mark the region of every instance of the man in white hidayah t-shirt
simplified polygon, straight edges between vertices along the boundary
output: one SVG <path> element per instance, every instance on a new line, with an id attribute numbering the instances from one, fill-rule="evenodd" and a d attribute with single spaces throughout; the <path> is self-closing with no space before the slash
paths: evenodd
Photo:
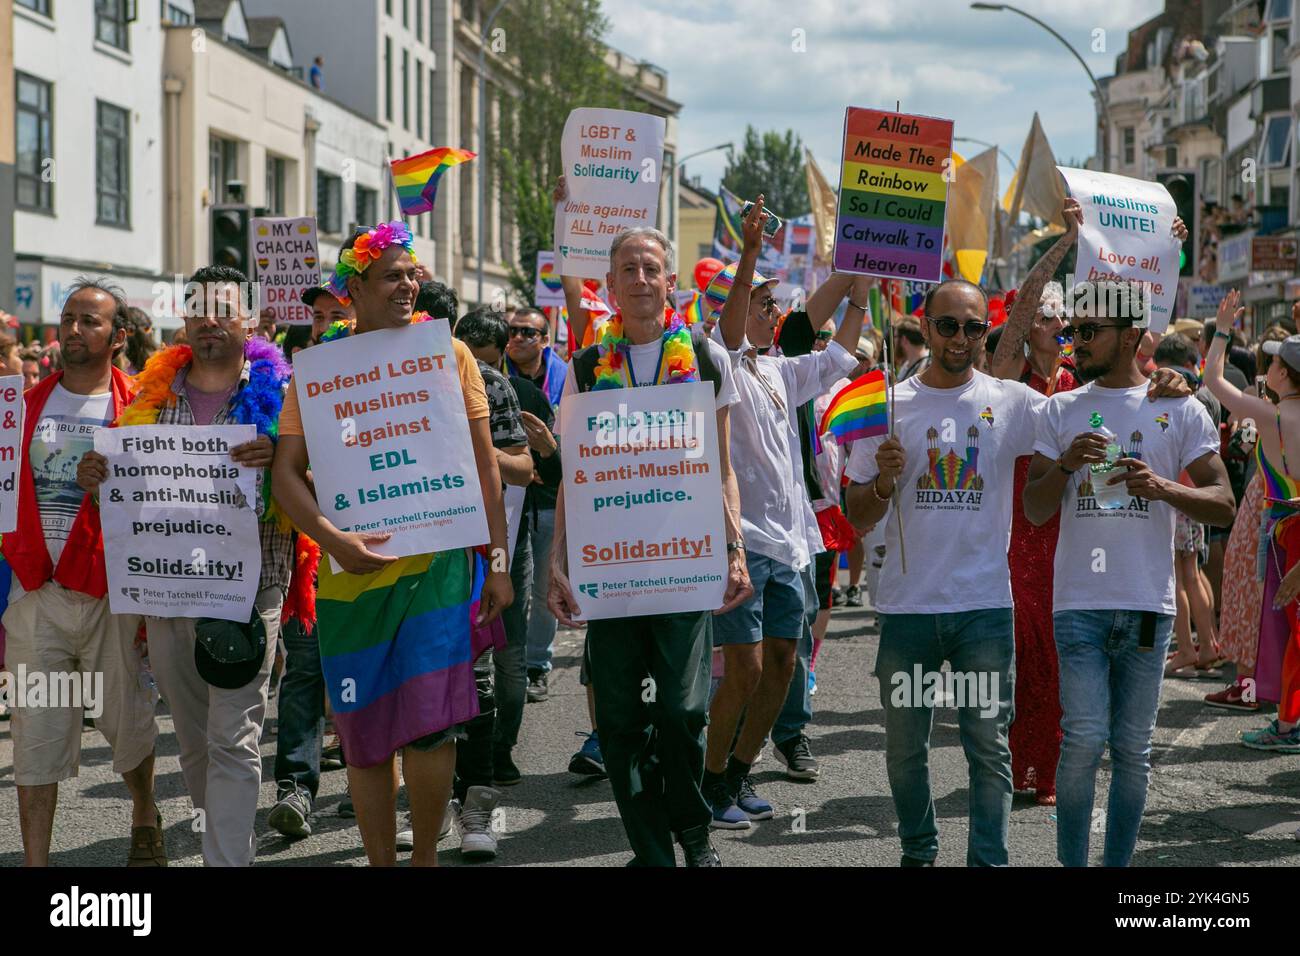
<path id="1" fill-rule="evenodd" d="M 1057 776 L 1057 857 L 1066 866 L 1087 865 L 1096 771 L 1108 742 L 1112 763 L 1103 866 L 1127 866 L 1132 857 L 1144 808 L 1150 772 L 1150 752 L 1167 650 L 1176 610 L 1172 551 L 1176 510 L 1203 524 L 1230 525 L 1236 505 L 1219 451 L 1218 430 L 1201 404 L 1191 397 L 1149 400 L 1145 383 L 1133 360 L 1146 325 L 1141 293 L 1128 283 L 1088 282 L 1075 287 L 1072 327 L 1078 375 L 1089 384 L 1056 397 L 1038 418 L 1035 451 L 1023 497 L 1026 518 L 1041 526 L 1060 509 L 1062 516 L 1054 566 L 1053 626 L 1059 661 L 1063 740 Z M 1111 508 L 1099 503 L 1094 484 L 1127 485 Z M 1107 444 L 1121 447 L 1116 473 L 1093 473 L 1091 466 L 1107 462 Z M 1194 486 L 1178 482 L 1184 470 Z"/>
<path id="2" fill-rule="evenodd" d="M 929 776 L 928 755 L 933 706 L 952 691 L 957 699 L 960 735 L 970 768 L 970 824 L 967 865 L 1006 865 L 1012 785 L 1008 730 L 1012 715 L 1014 658 L 1012 600 L 1006 554 L 1010 535 L 1015 459 L 1032 451 L 1034 416 L 1048 399 L 1018 382 L 999 380 L 973 370 L 973 359 L 988 330 L 986 293 L 966 280 L 948 280 L 934 287 L 926 297 L 922 327 L 932 358 L 926 370 L 894 386 L 894 437 L 855 441 L 847 466 L 849 519 L 860 529 L 880 521 L 892 496 L 901 519 L 891 516 L 886 528 L 886 557 L 876 601 L 882 622 L 876 669 L 885 716 L 887 773 L 898 817 L 903 866 L 932 866 L 939 847 Z M 950 675 L 940 672 L 945 659 L 951 663 Z"/>

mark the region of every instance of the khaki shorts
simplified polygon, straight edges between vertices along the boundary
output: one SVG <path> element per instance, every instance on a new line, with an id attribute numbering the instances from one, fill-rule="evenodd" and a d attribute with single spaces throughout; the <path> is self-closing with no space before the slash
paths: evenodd
<path id="1" fill-rule="evenodd" d="M 153 751 L 158 729 L 154 719 L 154 698 L 144 678 L 142 658 L 134 643 L 140 617 L 110 615 L 107 597 L 99 600 L 49 581 L 37 591 L 27 593 L 9 605 L 2 618 L 6 634 L 5 670 L 9 672 L 15 784 L 22 786 L 40 786 L 75 777 L 79 768 L 84 700 L 90 710 L 103 708 L 95 719 L 95 727 L 107 738 L 112 751 L 114 772 L 125 773 L 138 767 Z M 42 675 L 50 693 L 43 701 L 30 695 L 25 706 L 17 684 L 24 679 L 29 695 L 36 687 L 33 675 Z M 56 687 L 80 692 L 71 700 L 66 692 L 54 693 Z"/>

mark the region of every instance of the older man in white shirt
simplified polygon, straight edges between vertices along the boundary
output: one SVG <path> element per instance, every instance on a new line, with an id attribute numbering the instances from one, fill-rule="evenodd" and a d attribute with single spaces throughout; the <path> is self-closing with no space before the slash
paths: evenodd
<path id="1" fill-rule="evenodd" d="M 771 346 L 779 314 L 772 292 L 776 281 L 754 274 L 755 248 L 715 278 L 705 296 L 713 303 L 724 300 L 734 283 L 753 285 L 749 311 L 724 314 L 712 335 L 727 348 L 741 402 L 732 409 L 731 457 L 741 491 L 742 531 L 755 595 L 749 602 L 714 619 L 714 644 L 723 648 L 725 672 L 711 706 L 703 790 L 712 807 L 714 828 L 747 829 L 751 821 L 772 818 L 774 809 L 756 793 L 748 773 L 784 703 L 794 668 L 805 608 L 805 586 L 812 587 L 812 555 L 823 550 L 820 532 L 804 482 L 796 414 L 799 406 L 817 397 L 858 363 L 853 354 L 865 316 L 866 282 L 835 274 L 809 300 L 808 313 L 816 326 L 827 320 L 851 286 L 855 287 L 845 319 L 826 350 L 792 358 L 761 354 Z M 738 740 L 735 733 L 742 712 L 746 718 Z"/>

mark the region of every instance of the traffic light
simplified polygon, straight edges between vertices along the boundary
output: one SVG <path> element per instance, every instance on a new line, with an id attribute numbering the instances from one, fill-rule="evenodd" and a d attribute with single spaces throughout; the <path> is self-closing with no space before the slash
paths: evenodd
<path id="1" fill-rule="evenodd" d="M 1196 189 L 1195 172 L 1166 172 L 1157 174 L 1157 180 L 1166 186 L 1175 203 L 1178 215 L 1186 225 L 1189 234 L 1180 251 L 1179 276 L 1191 276 L 1195 274 L 1196 264 L 1195 251 L 1198 243 L 1199 203 Z"/>
<path id="2" fill-rule="evenodd" d="M 245 276 L 252 278 L 253 273 L 250 260 L 250 227 L 253 209 L 247 204 L 219 204 L 212 206 L 210 224 L 210 260 L 212 264 L 233 267 L 243 272 Z"/>

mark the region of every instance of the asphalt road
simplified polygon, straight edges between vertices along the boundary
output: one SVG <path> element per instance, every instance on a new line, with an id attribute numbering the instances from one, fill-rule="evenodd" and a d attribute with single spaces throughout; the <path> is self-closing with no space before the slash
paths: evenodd
<path id="1" fill-rule="evenodd" d="M 837 609 L 819 660 L 815 716 L 808 733 L 823 772 L 816 783 L 789 782 L 769 752 L 755 768 L 756 786 L 777 808 L 777 816 L 744 832 L 715 832 L 714 840 L 727 866 L 895 866 L 899 856 L 894 812 L 885 777 L 884 735 L 877 683 L 871 673 L 878 636 L 870 610 Z M 1206 708 L 1199 697 L 1219 684 L 1169 680 L 1165 684 L 1156 734 L 1153 779 L 1135 864 L 1151 866 L 1226 865 L 1300 866 L 1300 756 L 1262 754 L 1242 748 L 1236 737 L 1268 719 Z M 528 705 L 516 761 L 525 775 L 521 784 L 505 791 L 497 865 L 622 866 L 631 858 L 607 782 L 570 776 L 566 765 L 587 727 L 585 696 L 577 678 L 582 634 L 561 631 L 548 702 Z M 109 749 L 97 731 L 84 732 L 81 776 L 61 786 L 52 861 L 59 866 L 118 866 L 126 860 L 130 817 L 124 784 L 112 773 Z M 309 839 L 289 841 L 265 825 L 275 794 L 271 775 L 275 743 L 272 719 L 263 738 L 263 785 L 257 821 L 258 865 L 364 865 L 365 859 L 355 821 L 336 815 L 345 784 L 344 771 L 325 773 Z M 936 712 L 931 763 L 941 843 L 938 865 L 964 864 L 967 823 L 966 768 L 952 709 Z M 169 715 L 161 713 L 157 785 L 172 865 L 201 865 L 198 836 L 190 831 L 190 815 Z M 1055 813 L 1018 794 L 1010 823 L 1011 864 L 1055 866 Z M 8 721 L 0 722 L 0 866 L 18 866 L 22 860 Z M 442 843 L 441 862 L 461 865 L 455 832 Z M 1108 762 L 1104 761 L 1096 792 L 1103 803 L 1108 783 Z M 1099 860 L 1100 838 L 1094 836 L 1093 857 Z"/>

